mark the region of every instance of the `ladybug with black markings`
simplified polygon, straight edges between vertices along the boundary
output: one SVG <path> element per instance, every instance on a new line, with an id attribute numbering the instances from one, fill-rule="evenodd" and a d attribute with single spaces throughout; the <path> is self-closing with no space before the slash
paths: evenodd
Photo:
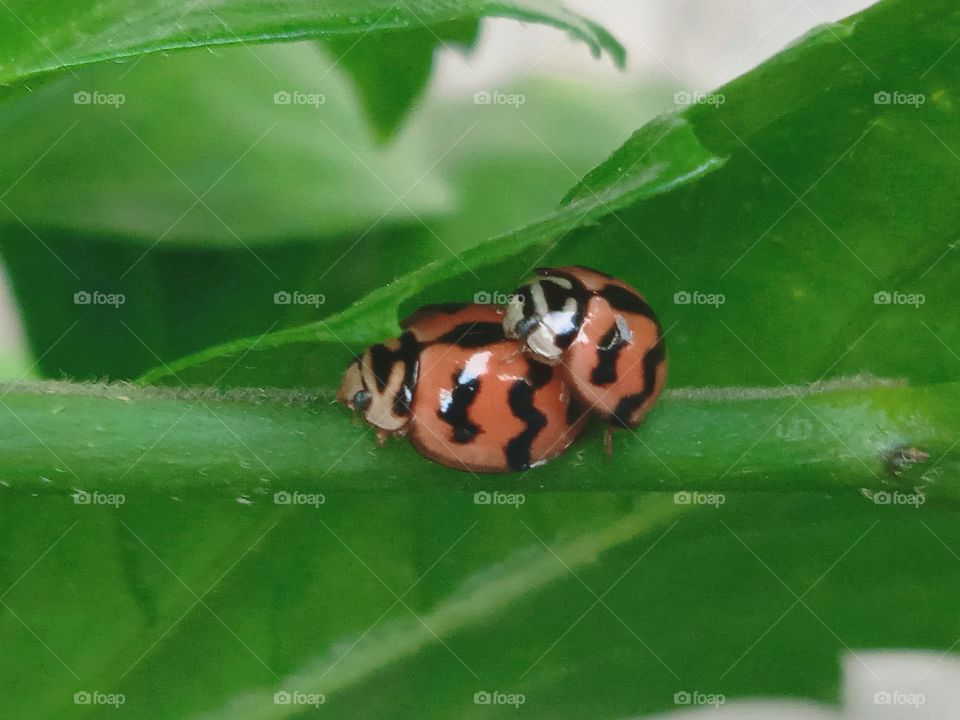
<path id="1" fill-rule="evenodd" d="M 615 427 L 632 428 L 640 424 L 657 399 L 666 382 L 667 360 L 661 325 L 652 309 L 640 293 L 626 283 L 602 272 L 579 266 L 536 269 L 537 277 L 515 291 L 503 317 L 504 335 L 522 341 L 526 353 L 540 361 L 561 367 L 563 376 L 578 400 Z"/>
<path id="2" fill-rule="evenodd" d="M 371 346 L 348 366 L 336 398 L 349 408 L 361 412 L 366 422 L 377 428 L 380 441 L 389 436 L 407 436 L 420 453 L 444 465 L 473 472 L 501 472 L 526 470 L 559 455 L 572 443 L 584 425 L 585 416 L 557 369 L 522 352 L 521 342 L 507 337 L 503 328 L 503 309 L 492 305 L 462 304 L 424 307 L 402 323 L 402 336 Z"/>

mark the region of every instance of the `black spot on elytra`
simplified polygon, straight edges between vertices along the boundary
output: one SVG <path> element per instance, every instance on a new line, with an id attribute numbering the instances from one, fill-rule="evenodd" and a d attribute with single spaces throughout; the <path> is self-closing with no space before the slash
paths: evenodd
<path id="1" fill-rule="evenodd" d="M 574 397 L 571 398 L 567 406 L 565 419 L 568 426 L 572 426 L 576 424 L 589 409 L 587 407 Z"/>
<path id="2" fill-rule="evenodd" d="M 438 417 L 452 427 L 453 442 L 460 444 L 466 444 L 472 441 L 479 432 L 479 428 L 468 418 L 468 411 L 475 399 L 479 390 L 479 379 L 475 377 L 466 382 L 462 382 L 463 371 L 456 371 L 453 376 L 454 387 L 451 393 L 451 399 L 446 408 L 437 411 Z"/>
<path id="3" fill-rule="evenodd" d="M 505 451 L 509 467 L 514 470 L 529 469 L 531 461 L 532 443 L 547 424 L 547 417 L 534 406 L 535 392 L 549 383 L 553 379 L 554 369 L 550 366 L 528 359 L 525 380 L 517 380 L 508 391 L 508 404 L 514 416 L 526 424 L 525 429 L 509 441 Z"/>
<path id="4" fill-rule="evenodd" d="M 630 419 L 634 412 L 650 398 L 656 383 L 656 372 L 665 359 L 665 346 L 662 338 L 659 338 L 656 344 L 645 354 L 642 364 L 642 370 L 644 378 L 644 386 L 642 391 L 626 396 L 619 401 L 610 420 L 611 424 L 628 429 L 632 427 Z"/>
<path id="5" fill-rule="evenodd" d="M 636 293 L 617 285 L 610 284 L 605 286 L 599 294 L 610 304 L 613 309 L 643 316 L 657 323 L 657 318 L 650 306 Z"/>
<path id="6" fill-rule="evenodd" d="M 622 349 L 627 343 L 621 335 L 618 324 L 615 322 L 600 340 L 597 346 L 598 365 L 591 372 L 591 382 L 598 386 L 607 386 L 617 381 L 617 360 Z"/>
<path id="7" fill-rule="evenodd" d="M 547 424 L 546 416 L 535 407 L 533 400 L 535 389 L 527 382 L 523 380 L 517 380 L 511 387 L 508 393 L 508 402 L 511 412 L 527 425 L 523 431 L 508 442 L 505 451 L 506 457 L 509 467 L 513 470 L 524 470 L 530 468 L 532 443 L 537 436 Z"/>
<path id="8" fill-rule="evenodd" d="M 549 383 L 553 376 L 554 369 L 547 365 L 528 359 L 528 370 L 526 376 L 528 382 L 532 385 L 533 389 L 538 389 Z"/>
<path id="9" fill-rule="evenodd" d="M 477 348 L 496 343 L 502 342 L 506 340 L 503 328 L 501 323 L 475 321 L 458 325 L 439 338 L 435 342 L 441 344 L 451 344 L 466 348 Z"/>

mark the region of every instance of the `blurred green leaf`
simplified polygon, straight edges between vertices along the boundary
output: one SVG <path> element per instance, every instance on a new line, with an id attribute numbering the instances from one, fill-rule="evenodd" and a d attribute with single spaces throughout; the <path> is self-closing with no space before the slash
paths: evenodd
<path id="1" fill-rule="evenodd" d="M 467 20 L 434 27 L 425 26 L 404 31 L 371 32 L 358 36 L 332 36 L 323 40 L 323 44 L 331 50 L 336 61 L 353 79 L 369 121 L 379 140 L 385 141 L 393 136 L 409 111 L 426 87 L 432 72 L 435 50 L 455 44 L 465 49 L 473 47 L 481 27 L 478 20 Z"/>
<path id="2" fill-rule="evenodd" d="M 0 219 L 33 228 L 42 243 L 44 228 L 58 228 L 78 234 L 113 235 L 118 242 L 137 243 L 141 254 L 153 246 L 187 245 L 191 248 L 225 246 L 256 252 L 287 239 L 334 236 L 346 232 L 360 232 L 375 224 L 410 220 L 451 210 L 452 190 L 429 171 L 437 156 L 420 137 L 382 149 L 371 139 L 349 85 L 313 43 L 225 50 L 215 55 L 198 51 L 145 59 L 133 69 L 114 64 L 97 66 L 50 83 L 5 104 L 0 124 L 0 139 L 9 150 L 0 172 Z M 112 96 L 118 104 L 99 104 Z"/>
<path id="3" fill-rule="evenodd" d="M 616 719 L 675 709 L 672 696 L 682 690 L 724 693 L 728 699 L 777 695 L 839 701 L 839 654 L 868 648 L 927 647 L 946 651 L 955 639 L 955 600 L 960 584 L 950 549 L 960 545 L 953 509 L 880 507 L 858 497 L 765 493 L 728 495 L 721 507 L 676 505 L 668 494 L 554 493 L 527 495 L 521 507 L 476 505 L 469 494 L 423 491 L 416 493 L 328 493 L 322 505 L 203 503 L 130 493 L 121 507 L 76 505 L 70 499 L 14 493 L 0 505 L 0 538 L 8 548 L 1 569 L 5 594 L 0 633 L 5 648 L 0 696 L 10 718 L 100 718 L 113 707 L 76 705 L 72 697 L 77 691 L 123 692 L 123 714 L 160 719 L 317 717 L 313 706 L 276 704 L 272 695 L 283 688 L 327 696 L 320 712 L 332 718 L 489 717 L 489 708 L 472 703 L 478 691 L 525 694 L 524 714 L 534 717 Z"/>
<path id="4" fill-rule="evenodd" d="M 392 0 L 328 0 L 322 3 L 295 0 L 283 3 L 224 0 L 213 6 L 184 0 L 140 2 L 133 8 L 124 2 L 99 0 L 30 2 L 26 0 L 10 0 L 1 7 L 7 18 L 0 35 L 0 85 L 20 82 L 37 75 L 92 63 L 181 48 L 284 41 L 338 35 L 352 36 L 391 30 L 416 30 L 444 23 L 470 21 L 492 15 L 552 25 L 587 43 L 596 57 L 605 50 L 621 65 L 624 61 L 624 49 L 606 30 L 556 3 L 539 0 L 406 0 L 398 4 Z"/>
<path id="5" fill-rule="evenodd" d="M 247 51 L 233 49 L 216 58 L 147 58 L 128 81 L 143 90 L 172 68 L 180 68 L 178 94 L 191 99 L 192 106 L 163 95 L 151 103 L 136 131 L 157 139 L 156 154 L 178 159 L 168 170 L 111 114 L 85 119 L 36 164 L 23 145 L 41 153 L 39 142 L 53 131 L 47 124 L 32 123 L 26 109 L 7 124 L 16 160 L 7 169 L 9 183 L 21 178 L 3 199 L 10 222 L 0 226 L 0 244 L 13 281 L 29 338 L 46 376 L 79 378 L 134 378 L 149 368 L 222 342 L 308 322 L 345 308 L 357 297 L 435 259 L 445 257 L 550 210 L 573 177 L 595 164 L 636 121 L 664 99 L 663 89 L 618 96 L 616 113 L 607 109 L 613 94 L 577 86 L 573 102 L 566 83 L 540 81 L 509 89 L 528 99 L 522 107 L 479 106 L 468 101 L 430 100 L 388 152 L 375 149 L 363 130 L 353 99 L 340 80 L 323 82 L 335 90 L 339 112 L 318 127 L 313 109 L 290 126 L 281 107 L 260 119 L 263 133 L 280 117 L 280 123 L 228 173 L 222 174 L 247 150 L 259 128 L 251 121 L 241 133 L 217 133 L 205 164 L 183 153 L 193 125 L 214 122 L 212 113 L 252 98 L 272 104 L 272 95 L 252 93 L 240 78 L 267 72 Z M 290 45 L 263 55 L 273 69 L 291 73 L 277 87 L 297 87 L 306 67 L 331 68 L 331 61 L 304 45 Z M 122 308 L 79 308 L 71 301 L 75 292 L 123 293 L 127 301 Z M 322 307 L 274 305 L 277 291 L 323 295 Z M 223 175 L 204 200 L 217 215 L 198 205 L 171 170 L 200 188 Z M 27 107 L 51 113 L 59 93 L 51 85 L 27 101 Z M 129 142 L 136 157 L 117 175 L 110 147 Z M 227 78 L 221 101 L 207 108 L 208 89 Z M 373 176 L 375 167 L 397 187 L 402 203 Z M 277 171 L 277 182 L 255 188 L 254 176 Z M 291 145 L 303 142 L 319 150 L 307 159 Z M 51 120 L 68 130 L 74 118 Z M 303 170 L 282 181 L 283 168 Z M 415 185 L 405 195 L 403 182 Z"/>

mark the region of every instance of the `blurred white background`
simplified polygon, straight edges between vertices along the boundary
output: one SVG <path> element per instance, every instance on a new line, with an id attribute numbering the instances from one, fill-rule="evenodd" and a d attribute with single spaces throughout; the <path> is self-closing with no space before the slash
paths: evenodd
<path id="1" fill-rule="evenodd" d="M 550 76 L 594 84 L 628 88 L 654 83 L 692 91 L 708 91 L 749 70 L 817 25 L 841 19 L 872 4 L 869 0 L 567 0 L 567 5 L 610 30 L 628 50 L 627 69 L 621 73 L 607 57 L 597 62 L 582 42 L 574 41 L 558 30 L 540 25 L 497 19 L 487 21 L 477 48 L 468 58 L 451 51 L 442 51 L 429 92 L 448 97 L 468 97 L 478 90 L 504 86 L 529 77 Z M 6 279 L 0 271 L 0 359 L 11 359 L 26 353 L 24 338 Z M 646 119 L 638 118 L 638 126 Z"/>

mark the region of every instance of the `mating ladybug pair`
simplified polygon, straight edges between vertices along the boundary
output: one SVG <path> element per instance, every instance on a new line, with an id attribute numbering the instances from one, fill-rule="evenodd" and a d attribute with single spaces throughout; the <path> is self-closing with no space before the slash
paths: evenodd
<path id="1" fill-rule="evenodd" d="M 402 323 L 403 335 L 370 347 L 347 368 L 337 399 L 351 409 L 360 410 L 382 440 L 391 435 L 407 435 L 420 453 L 444 465 L 475 472 L 503 472 L 529 469 L 562 453 L 578 435 L 590 414 L 598 415 L 616 427 L 637 427 L 656 400 L 666 381 L 667 362 L 661 327 L 651 308 L 632 287 L 608 275 L 582 267 L 537 270 L 539 276 L 516 291 L 507 307 L 475 304 L 434 305 L 422 308 Z"/>

